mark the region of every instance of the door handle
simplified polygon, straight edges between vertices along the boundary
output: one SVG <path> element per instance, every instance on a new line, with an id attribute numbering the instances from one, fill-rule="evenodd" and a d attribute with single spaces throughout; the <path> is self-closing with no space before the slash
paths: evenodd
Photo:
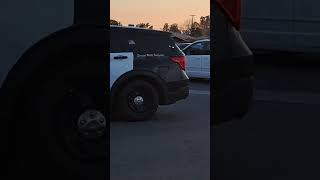
<path id="1" fill-rule="evenodd" d="M 129 57 L 125 56 L 120 55 L 120 56 L 113 57 L 115 58 L 113 59 L 120 60 L 127 59 Z"/>

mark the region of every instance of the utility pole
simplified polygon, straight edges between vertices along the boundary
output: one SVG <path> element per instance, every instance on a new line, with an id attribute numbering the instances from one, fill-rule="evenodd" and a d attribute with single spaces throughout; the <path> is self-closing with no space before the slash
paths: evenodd
<path id="1" fill-rule="evenodd" d="M 194 20 L 193 22 L 194 16 L 197 16 L 195 15 L 189 15 L 192 16 L 192 21 L 191 28 L 191 32 L 190 32 L 192 35 L 194 28 L 194 22 L 193 24 Z"/>
<path id="2" fill-rule="evenodd" d="M 193 22 L 194 16 L 197 16 L 195 15 L 189 15 L 192 16 L 192 20 L 191 29 L 193 26 Z"/>

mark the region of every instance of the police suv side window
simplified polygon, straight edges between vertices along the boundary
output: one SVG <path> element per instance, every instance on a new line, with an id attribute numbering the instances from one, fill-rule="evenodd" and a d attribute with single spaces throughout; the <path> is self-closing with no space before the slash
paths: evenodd
<path id="1" fill-rule="evenodd" d="M 112 28 L 110 30 L 110 51 L 111 53 L 115 53 L 128 52 L 128 43 L 126 38 L 125 38 L 123 34 L 124 34 L 121 30 L 114 28 L 116 29 Z"/>
<path id="2" fill-rule="evenodd" d="M 141 55 L 152 54 L 168 54 L 168 51 L 170 51 L 169 44 L 167 36 L 160 34 L 154 34 L 150 32 L 136 32 L 132 34 L 132 36 L 136 44 L 134 47 L 134 52 Z"/>

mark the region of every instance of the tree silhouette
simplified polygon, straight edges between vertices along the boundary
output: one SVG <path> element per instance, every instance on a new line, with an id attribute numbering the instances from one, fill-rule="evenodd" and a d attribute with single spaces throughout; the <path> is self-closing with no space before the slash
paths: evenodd
<path id="1" fill-rule="evenodd" d="M 171 32 L 175 32 L 180 33 L 182 32 L 180 31 L 177 23 L 173 23 L 175 24 L 170 25 L 169 31 Z"/>
<path id="2" fill-rule="evenodd" d="M 205 35 L 210 35 L 210 16 L 202 16 L 200 19 L 200 27 L 202 30 L 202 34 Z"/>
<path id="3" fill-rule="evenodd" d="M 137 27 L 150 29 L 153 29 L 153 26 L 149 23 L 140 23 L 135 26 Z"/>
<path id="4" fill-rule="evenodd" d="M 198 22 L 194 22 L 190 30 L 190 35 L 195 37 L 199 37 L 203 35 L 202 32 L 202 30 L 199 23 Z"/>
<path id="5" fill-rule="evenodd" d="M 162 31 L 169 32 L 169 24 L 167 23 L 165 23 L 163 29 L 164 30 Z"/>
<path id="6" fill-rule="evenodd" d="M 190 35 L 191 25 L 191 20 L 190 19 L 186 19 L 188 20 L 184 20 L 186 21 L 182 24 L 180 30 L 181 28 L 182 34 L 189 35 Z"/>
<path id="7" fill-rule="evenodd" d="M 115 20 L 111 19 L 110 20 L 110 25 L 114 25 L 121 26 L 123 25 L 119 22 Z"/>
<path id="8" fill-rule="evenodd" d="M 209 36 L 210 34 L 210 16 L 201 16 L 199 22 L 196 22 L 196 21 L 192 23 L 193 22 L 189 19 L 184 22 L 180 29 L 182 30 L 180 31 L 184 34 L 196 37 L 199 37 L 204 35 Z"/>

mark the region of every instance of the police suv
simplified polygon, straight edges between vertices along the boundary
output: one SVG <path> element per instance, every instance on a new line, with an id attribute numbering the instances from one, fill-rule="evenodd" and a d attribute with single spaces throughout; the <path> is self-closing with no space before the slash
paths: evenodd
<path id="1" fill-rule="evenodd" d="M 189 79 L 185 72 L 185 55 L 177 46 L 172 38 L 170 33 L 140 28 L 111 26 L 110 33 L 110 75 L 111 103 L 112 111 L 116 115 L 131 121 L 145 120 L 151 118 L 156 111 L 159 105 L 166 105 L 174 103 L 179 100 L 187 98 L 189 93 L 189 87 L 188 85 Z"/>

